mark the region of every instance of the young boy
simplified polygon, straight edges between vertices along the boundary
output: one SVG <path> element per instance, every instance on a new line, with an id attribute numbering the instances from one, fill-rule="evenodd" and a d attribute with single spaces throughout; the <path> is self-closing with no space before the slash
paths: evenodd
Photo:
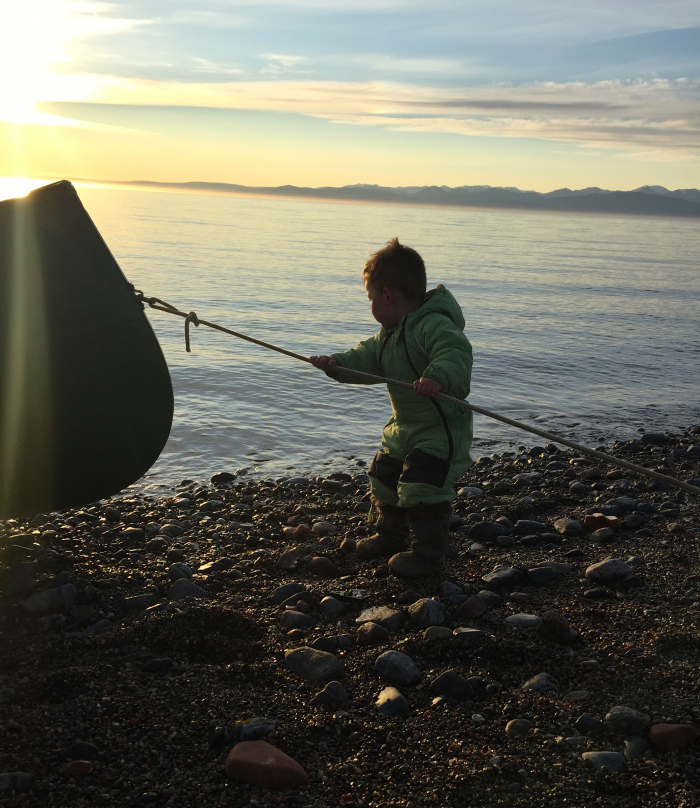
<path id="1" fill-rule="evenodd" d="M 419 253 L 394 239 L 368 259 L 362 275 L 373 315 L 382 327 L 378 334 L 346 352 L 310 358 L 314 365 L 341 382 L 367 384 L 341 371 L 344 367 L 412 383 L 414 390 L 388 385 L 393 414 L 384 429 L 381 448 L 368 469 L 372 495 L 379 512 L 375 535 L 358 542 L 356 551 L 363 560 L 390 556 L 389 569 L 396 576 L 419 578 L 440 572 L 444 567 L 455 482 L 471 464 L 472 412 L 434 397 L 440 391 L 461 399 L 468 395 L 472 363 L 472 347 L 463 332 L 465 323 L 459 304 L 443 285 L 426 294 L 426 270 Z M 409 550 L 408 539 L 411 528 L 414 536 Z"/>

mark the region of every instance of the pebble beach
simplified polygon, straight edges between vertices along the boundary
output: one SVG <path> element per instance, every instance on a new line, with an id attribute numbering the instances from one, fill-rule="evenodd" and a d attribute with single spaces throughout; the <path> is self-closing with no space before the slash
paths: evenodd
<path id="1" fill-rule="evenodd" d="M 389 577 L 386 563 L 358 561 L 354 542 L 370 532 L 367 478 L 364 473 L 256 480 L 220 470 L 204 485 L 184 480 L 165 496 L 126 494 L 77 510 L 0 522 L 0 734 L 0 803 L 12 808 L 122 806 L 276 806 L 370 808 L 441 806 L 692 806 L 700 803 L 700 700 L 700 506 L 697 499 L 668 485 L 593 462 L 549 443 L 479 458 L 460 483 L 451 526 L 452 552 L 442 575 L 413 582 Z M 604 449 L 621 458 L 700 486 L 700 426 L 682 431 L 644 434 Z"/>

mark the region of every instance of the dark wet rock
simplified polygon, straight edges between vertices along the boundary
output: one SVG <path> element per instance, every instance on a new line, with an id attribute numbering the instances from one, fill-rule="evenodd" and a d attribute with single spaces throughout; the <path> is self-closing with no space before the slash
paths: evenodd
<path id="1" fill-rule="evenodd" d="M 36 580 L 30 575 L 18 575 L 10 581 L 5 590 L 6 597 L 11 600 L 22 600 L 30 597 L 36 588 L 37 584 Z"/>
<path id="2" fill-rule="evenodd" d="M 145 673 L 162 673 L 167 672 L 173 668 L 173 662 L 171 658 L 160 658 L 144 663 L 141 667 L 141 671 Z"/>
<path id="3" fill-rule="evenodd" d="M 356 641 L 358 645 L 365 646 L 385 645 L 389 643 L 390 634 L 388 630 L 383 626 L 377 623 L 372 622 L 368 622 L 361 625 L 356 634 Z"/>
<path id="4" fill-rule="evenodd" d="M 536 585 L 544 585 L 549 583 L 557 577 L 557 572 L 551 567 L 537 567 L 528 570 L 527 575 L 529 583 Z"/>
<path id="5" fill-rule="evenodd" d="M 168 579 L 175 581 L 182 579 L 191 579 L 193 576 L 193 572 L 190 566 L 180 562 L 178 562 L 171 565 L 168 570 Z"/>
<path id="6" fill-rule="evenodd" d="M 341 707 L 348 703 L 349 699 L 346 689 L 339 681 L 330 681 L 311 701 L 311 705 L 317 707 Z"/>
<path id="7" fill-rule="evenodd" d="M 628 707 L 622 706 L 614 706 L 605 717 L 605 722 L 609 729 L 619 735 L 631 736 L 640 734 L 650 723 L 650 717 L 645 714 Z"/>
<path id="8" fill-rule="evenodd" d="M 524 614 L 515 614 L 507 616 L 505 619 L 506 624 L 514 628 L 536 628 L 541 624 L 541 619 L 538 615 Z"/>
<path id="9" fill-rule="evenodd" d="M 233 482 L 236 476 L 232 473 L 224 471 L 214 474 L 210 479 L 212 484 L 217 485 Z"/>
<path id="10" fill-rule="evenodd" d="M 434 696 L 442 696 L 449 699 L 457 701 L 463 701 L 472 697 L 473 693 L 472 687 L 465 677 L 453 670 L 448 670 L 440 675 L 430 684 L 429 689 L 430 694 Z"/>
<path id="11" fill-rule="evenodd" d="M 289 608 L 296 608 L 300 611 L 309 611 L 310 607 L 314 604 L 315 598 L 313 593 L 305 590 L 294 594 L 280 604 L 282 609 Z M 303 608 L 299 606 L 300 603 L 305 605 Z"/>
<path id="12" fill-rule="evenodd" d="M 490 606 L 498 607 L 502 602 L 502 597 L 497 593 L 490 590 L 480 590 L 477 594 L 480 598 Z"/>
<path id="13" fill-rule="evenodd" d="M 476 595 L 467 599 L 459 608 L 456 614 L 457 619 L 461 620 L 476 619 L 482 616 L 488 610 L 489 604 L 481 597 Z"/>
<path id="14" fill-rule="evenodd" d="M 75 601 L 77 593 L 75 587 L 69 583 L 63 585 L 51 588 L 35 594 L 20 603 L 26 610 L 34 614 L 46 614 L 57 610 L 63 607 L 71 607 Z"/>
<path id="15" fill-rule="evenodd" d="M 381 714 L 388 717 L 399 715 L 409 715 L 411 711 L 407 699 L 394 687 L 386 687 L 380 693 L 375 705 Z"/>
<path id="16" fill-rule="evenodd" d="M 394 650 L 389 650 L 378 657 L 375 663 L 375 668 L 380 677 L 390 684 L 398 686 L 410 686 L 416 684 L 422 676 L 421 672 L 413 661 L 409 656 L 402 652 Z"/>
<path id="17" fill-rule="evenodd" d="M 326 596 L 321 601 L 319 605 L 319 609 L 324 616 L 330 618 L 338 617 L 345 608 L 341 602 L 330 596 Z"/>
<path id="18" fill-rule="evenodd" d="M 587 735 L 596 735 L 601 733 L 604 727 L 603 722 L 587 714 L 583 714 L 578 718 L 574 724 L 575 727 L 578 731 Z"/>
<path id="19" fill-rule="evenodd" d="M 340 572 L 337 566 L 329 559 L 322 556 L 311 558 L 308 566 L 309 572 L 320 577 L 329 579 L 340 577 Z"/>
<path id="20" fill-rule="evenodd" d="M 61 751 L 61 758 L 72 760 L 94 760 L 99 756 L 100 752 L 99 748 L 92 743 L 79 741 L 64 747 Z"/>
<path id="21" fill-rule="evenodd" d="M 664 446 L 667 444 L 668 440 L 667 436 L 662 432 L 652 432 L 648 433 L 644 433 L 641 437 L 641 444 L 657 446 Z"/>
<path id="22" fill-rule="evenodd" d="M 297 582 L 291 582 L 278 587 L 273 591 L 272 600 L 273 604 L 281 604 L 294 595 L 302 593 L 306 593 L 306 587 Z"/>
<path id="23" fill-rule="evenodd" d="M 305 678 L 317 681 L 330 680 L 344 677 L 345 671 L 343 663 L 330 653 L 306 647 L 285 651 L 285 664 L 287 668 Z"/>
<path id="24" fill-rule="evenodd" d="M 522 690 L 540 693 L 556 692 L 559 686 L 557 681 L 552 676 L 545 672 L 543 672 L 526 681 L 521 687 Z"/>
<path id="25" fill-rule="evenodd" d="M 124 608 L 130 611 L 142 611 L 154 605 L 157 601 L 156 595 L 149 593 L 148 594 L 126 597 L 123 602 Z"/>
<path id="26" fill-rule="evenodd" d="M 641 736 L 632 736 L 624 740 L 624 748 L 623 752 L 625 759 L 629 762 L 647 757 L 650 748 L 647 739 Z"/>
<path id="27" fill-rule="evenodd" d="M 632 513 L 636 508 L 636 501 L 632 497 L 626 496 L 619 496 L 608 501 L 608 506 L 619 508 L 621 514 Z"/>
<path id="28" fill-rule="evenodd" d="M 515 490 L 515 486 L 510 482 L 505 480 L 502 480 L 495 483 L 492 490 L 495 495 L 509 495 Z"/>
<path id="29" fill-rule="evenodd" d="M 452 629 L 442 626 L 432 626 L 423 631 L 423 639 L 429 642 L 447 642 L 453 638 L 453 633 Z"/>
<path id="30" fill-rule="evenodd" d="M 592 751 L 582 753 L 583 760 L 596 769 L 601 770 L 605 770 L 611 773 L 618 773 L 624 768 L 625 758 L 621 753 L 609 751 Z"/>
<path id="31" fill-rule="evenodd" d="M 584 591 L 583 596 L 588 599 L 596 600 L 612 598 L 616 595 L 614 592 L 606 587 L 595 587 Z"/>
<path id="32" fill-rule="evenodd" d="M 473 542 L 494 543 L 497 538 L 506 534 L 507 530 L 503 525 L 493 522 L 479 522 L 471 527 L 468 534 L 469 540 Z"/>
<path id="33" fill-rule="evenodd" d="M 547 533 L 549 529 L 546 525 L 540 522 L 531 520 L 518 520 L 513 529 L 515 534 L 521 536 L 531 534 L 540 534 Z"/>
<path id="34" fill-rule="evenodd" d="M 144 546 L 145 551 L 151 553 L 157 554 L 163 552 L 167 547 L 167 542 L 162 538 L 157 537 L 148 541 Z"/>
<path id="35" fill-rule="evenodd" d="M 352 646 L 353 638 L 351 634 L 344 634 L 327 637 L 319 637 L 309 643 L 309 647 L 324 651 L 334 652 L 340 649 L 346 649 Z"/>
<path id="36" fill-rule="evenodd" d="M 408 613 L 411 620 L 418 628 L 425 628 L 436 625 L 441 625 L 445 619 L 445 606 L 440 602 L 433 599 L 424 598 L 417 601 L 408 607 Z"/>
<path id="37" fill-rule="evenodd" d="M 172 585 L 168 591 L 168 598 L 171 600 L 179 600 L 183 598 L 190 597 L 201 599 L 208 599 L 210 596 L 205 590 L 190 580 L 185 578 L 181 578 Z"/>
<path id="38" fill-rule="evenodd" d="M 32 790 L 34 782 L 34 775 L 30 773 L 16 772 L 6 772 L 0 773 L 0 795 L 9 790 L 13 790 L 18 793 L 26 793 Z"/>
<path id="39" fill-rule="evenodd" d="M 315 622 L 311 615 L 289 609 L 283 612 L 280 618 L 280 625 L 284 628 L 289 630 L 298 629 L 304 629 L 313 626 Z"/>
<path id="40" fill-rule="evenodd" d="M 453 632 L 453 643 L 461 646 L 468 647 L 475 645 L 479 645 L 485 640 L 486 636 L 485 632 L 468 627 L 458 627 Z"/>
<path id="41" fill-rule="evenodd" d="M 356 620 L 356 623 L 374 622 L 383 626 L 392 633 L 398 631 L 403 625 L 405 619 L 404 614 L 401 610 L 396 610 L 386 606 L 373 607 L 363 610 Z"/>
<path id="42" fill-rule="evenodd" d="M 537 629 L 538 633 L 544 640 L 561 645 L 569 645 L 573 644 L 577 636 L 576 632 L 570 627 L 567 619 L 561 614 L 555 611 L 547 611 L 542 616 L 541 621 Z"/>
<path id="43" fill-rule="evenodd" d="M 487 574 L 482 577 L 482 581 L 494 588 L 510 588 L 522 582 L 525 577 L 522 571 L 516 568 L 499 565 L 492 572 Z"/>

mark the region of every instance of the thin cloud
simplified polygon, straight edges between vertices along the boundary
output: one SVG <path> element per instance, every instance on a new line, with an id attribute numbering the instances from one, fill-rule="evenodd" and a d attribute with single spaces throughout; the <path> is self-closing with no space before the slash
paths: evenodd
<path id="1" fill-rule="evenodd" d="M 306 73 L 311 72 L 304 67 L 308 64 L 309 60 L 302 56 L 270 53 L 261 54 L 260 58 L 268 61 L 267 65 L 260 70 L 261 74 L 271 74 L 275 75 L 293 73 Z"/>
<path id="2" fill-rule="evenodd" d="M 700 81 L 684 79 L 629 82 L 607 81 L 590 84 L 549 82 L 520 86 L 492 85 L 465 89 L 425 87 L 379 82 L 356 83 L 346 82 L 276 81 L 195 84 L 114 80 L 102 90 L 100 100 L 105 102 L 245 109 L 298 113 L 359 126 L 379 126 L 415 132 L 437 132 L 495 137 L 524 138 L 575 142 L 609 148 L 697 151 L 700 140 Z"/>

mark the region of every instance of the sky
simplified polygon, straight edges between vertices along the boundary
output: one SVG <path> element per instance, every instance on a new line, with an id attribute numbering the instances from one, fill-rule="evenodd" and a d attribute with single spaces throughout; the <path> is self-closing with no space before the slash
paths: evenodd
<path id="1" fill-rule="evenodd" d="M 382 185 L 496 185 L 543 191 L 594 186 L 626 191 L 649 183 L 676 188 L 700 187 L 700 4 L 695 0 L 443 0 L 133 0 L 113 3 L 65 0 L 0 0 L 0 175 L 111 181 L 224 182 L 256 186 L 374 183 Z"/>

